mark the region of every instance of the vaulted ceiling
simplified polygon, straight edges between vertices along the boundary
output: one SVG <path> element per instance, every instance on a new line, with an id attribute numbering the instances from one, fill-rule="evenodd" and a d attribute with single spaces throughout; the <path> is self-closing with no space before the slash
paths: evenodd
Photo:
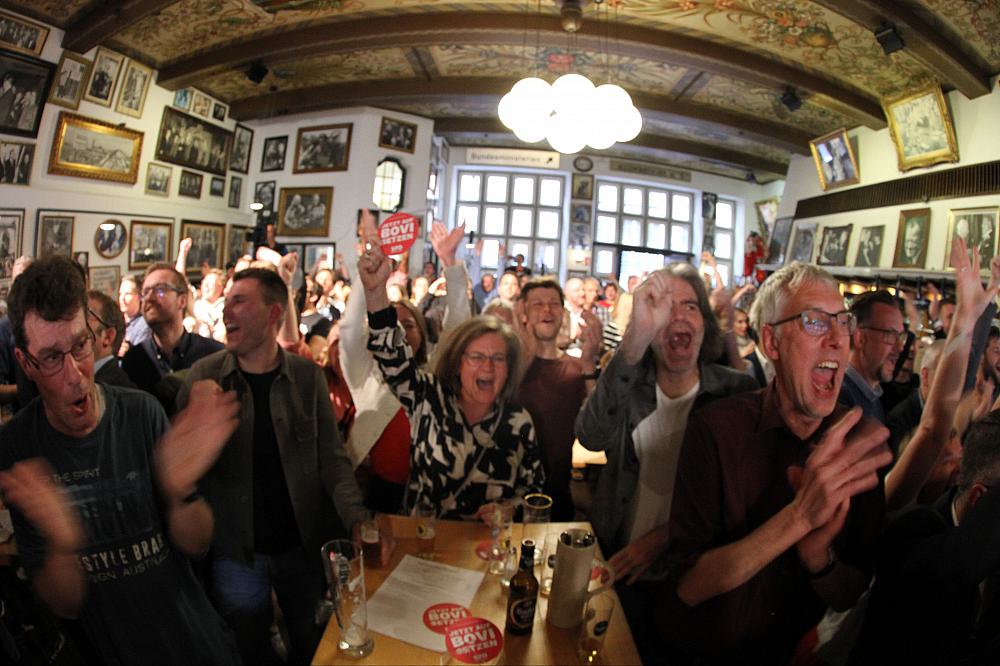
<path id="1" fill-rule="evenodd" d="M 453 145 L 523 145 L 498 122 L 495 105 L 518 78 L 536 73 L 549 80 L 572 70 L 601 83 L 610 78 L 629 90 L 645 121 L 638 139 L 603 152 L 763 182 L 785 175 L 790 154 L 808 154 L 808 140 L 841 127 L 886 127 L 880 102 L 934 84 L 972 98 L 989 93 L 990 77 L 1000 72 L 1000 0 L 584 0 L 583 25 L 573 36 L 561 29 L 558 0 L 2 0 L 0 5 L 65 29 L 64 48 L 82 52 L 103 44 L 159 69 L 159 84 L 169 89 L 194 86 L 230 104 L 231 114 L 242 120 L 357 105 L 370 105 L 428 116 Z M 907 48 L 886 56 L 873 34 L 885 22 L 895 25 Z M 804 103 L 790 112 L 779 98 L 791 86 Z M 249 80 L 245 71 L 256 62 L 269 70 L 260 84 Z"/>

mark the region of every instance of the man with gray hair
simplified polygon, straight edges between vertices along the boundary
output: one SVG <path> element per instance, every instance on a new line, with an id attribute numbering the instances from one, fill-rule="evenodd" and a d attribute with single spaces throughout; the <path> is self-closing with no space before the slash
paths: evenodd
<path id="1" fill-rule="evenodd" d="M 711 663 L 786 663 L 800 637 L 818 622 L 828 605 L 840 611 L 852 607 L 870 580 L 876 541 L 884 514 L 884 497 L 877 471 L 892 460 L 883 444 L 888 431 L 861 415 L 861 410 L 838 407 L 837 399 L 849 356 L 849 337 L 857 327 L 854 315 L 846 309 L 835 279 L 825 271 L 797 261 L 771 275 L 759 290 L 754 306 L 763 351 L 774 365 L 775 379 L 764 389 L 716 401 L 690 417 L 677 468 L 667 553 L 671 569 L 672 612 L 661 613 L 661 627 L 674 650 Z"/>

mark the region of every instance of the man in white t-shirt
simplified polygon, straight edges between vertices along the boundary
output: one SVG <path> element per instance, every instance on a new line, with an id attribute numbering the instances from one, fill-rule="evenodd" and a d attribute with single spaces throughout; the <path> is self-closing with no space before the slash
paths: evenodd
<path id="1" fill-rule="evenodd" d="M 582 445 L 591 450 L 604 450 L 609 460 L 601 472 L 590 513 L 593 526 L 619 582 L 617 587 L 641 652 L 649 643 L 643 627 L 654 602 L 653 590 L 636 581 L 651 581 L 660 577 L 652 566 L 665 550 L 668 538 L 667 528 L 678 457 L 689 413 L 713 399 L 756 388 L 751 376 L 709 362 L 720 355 L 723 338 L 698 271 L 687 263 L 676 263 L 652 273 L 634 292 L 632 316 L 617 352 L 599 378 L 597 385 L 576 421 L 576 433 Z"/>

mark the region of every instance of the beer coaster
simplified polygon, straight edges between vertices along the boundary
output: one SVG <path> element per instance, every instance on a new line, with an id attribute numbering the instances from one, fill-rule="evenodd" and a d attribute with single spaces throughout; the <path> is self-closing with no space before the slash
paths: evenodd
<path id="1" fill-rule="evenodd" d="M 480 559 L 487 560 L 491 560 L 492 541 L 486 540 L 477 544 L 475 551 L 477 555 Z"/>
<path id="2" fill-rule="evenodd" d="M 495 659 L 503 649 L 503 635 L 497 626 L 488 620 L 481 618 L 469 617 L 450 624 L 445 635 L 446 646 L 449 653 L 460 662 L 471 664 L 481 664 Z"/>
<path id="3" fill-rule="evenodd" d="M 424 612 L 423 617 L 423 621 L 426 627 L 435 633 L 446 634 L 449 625 L 456 621 L 470 617 L 472 613 L 465 607 L 457 604 L 449 603 L 440 603 L 427 608 Z"/>

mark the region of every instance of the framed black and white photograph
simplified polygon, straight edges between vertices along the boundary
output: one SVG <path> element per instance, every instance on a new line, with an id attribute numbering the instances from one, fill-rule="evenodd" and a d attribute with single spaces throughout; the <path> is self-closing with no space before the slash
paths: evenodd
<path id="1" fill-rule="evenodd" d="M 204 118 L 209 118 L 211 111 L 212 99 L 196 90 L 192 94 L 191 112 Z"/>
<path id="2" fill-rule="evenodd" d="M 223 258 L 225 225 L 216 223 L 187 220 L 182 220 L 180 238 L 192 238 L 192 245 L 186 260 L 185 271 L 190 274 L 200 274 L 201 267 L 206 264 L 211 268 L 223 268 Z"/>
<path id="3" fill-rule="evenodd" d="M 209 195 L 217 197 L 223 197 L 225 189 L 225 178 L 222 178 L 213 176 L 210 180 L 210 188 Z"/>
<path id="4" fill-rule="evenodd" d="M 84 271 L 89 272 L 89 252 L 85 251 L 75 251 L 72 256 L 73 260 L 84 269 Z"/>
<path id="5" fill-rule="evenodd" d="M 89 288 L 106 294 L 117 302 L 120 279 L 120 266 L 91 266 L 88 271 L 89 281 Z"/>
<path id="6" fill-rule="evenodd" d="M 767 263 L 782 265 L 784 264 L 789 242 L 794 218 L 790 216 L 776 219 L 773 232 L 770 237 L 768 243 L 768 250 Z"/>
<path id="7" fill-rule="evenodd" d="M 226 175 L 232 137 L 232 133 L 212 123 L 204 121 L 170 107 L 164 107 L 155 155 L 156 159 L 222 176 Z"/>
<path id="8" fill-rule="evenodd" d="M 139 163 L 144 133 L 129 128 L 122 124 L 116 125 L 95 119 L 63 111 L 59 115 L 56 131 L 49 156 L 48 173 L 52 174 L 133 184 L 137 182 Z"/>
<path id="9" fill-rule="evenodd" d="M 330 243 L 318 243 L 316 244 L 304 244 L 304 266 L 306 271 L 311 271 L 318 268 L 326 268 L 332 270 L 336 255 L 336 244 Z"/>
<path id="10" fill-rule="evenodd" d="M 810 147 L 821 187 L 824 191 L 840 187 L 858 183 L 860 179 L 857 159 L 848 135 L 845 129 L 840 129 L 810 141 Z"/>
<path id="11" fill-rule="evenodd" d="M 353 123 L 299 128 L 293 167 L 293 173 L 311 173 L 348 170 L 349 156 Z"/>
<path id="12" fill-rule="evenodd" d="M 169 196 L 172 173 L 172 167 L 154 162 L 150 162 L 147 167 L 147 175 L 145 189 L 146 194 L 150 194 L 165 197 Z"/>
<path id="13" fill-rule="evenodd" d="M 0 133 L 36 138 L 43 109 L 48 95 L 55 68 L 53 64 L 27 56 L 0 51 Z"/>
<path id="14" fill-rule="evenodd" d="M 249 165 L 253 136 L 253 130 L 237 123 L 233 136 L 232 149 L 230 155 L 229 168 L 234 171 L 245 174 L 249 172 Z"/>
<path id="15" fill-rule="evenodd" d="M 263 204 L 263 211 L 273 211 L 274 205 L 276 186 L 276 181 L 264 181 L 256 183 L 254 193 L 254 201 Z"/>
<path id="16" fill-rule="evenodd" d="M 96 250 L 101 257 L 107 259 L 111 259 L 115 258 L 121 254 L 126 246 L 127 236 L 127 232 L 124 224 L 120 221 L 116 219 L 108 219 L 99 225 L 95 233 L 94 244 Z"/>
<path id="17" fill-rule="evenodd" d="M 929 88 L 883 103 L 884 112 L 888 121 L 890 133 L 897 151 L 898 167 L 900 171 L 929 166 L 943 162 L 959 162 L 959 154 L 954 125 L 948 105 L 940 86 L 936 84 Z"/>
<path id="18" fill-rule="evenodd" d="M 237 176 L 231 176 L 228 202 L 228 206 L 232 208 L 239 208 L 242 195 L 242 178 Z"/>
<path id="19" fill-rule="evenodd" d="M 863 227 L 860 231 L 858 248 L 854 266 L 861 267 L 878 267 L 880 264 L 885 225 Z"/>
<path id="20" fill-rule="evenodd" d="M 287 136 L 281 136 L 279 137 L 272 137 L 265 139 L 262 155 L 261 171 L 279 171 L 284 170 L 288 138 Z"/>
<path id="21" fill-rule="evenodd" d="M 991 207 L 955 209 L 949 211 L 948 241 L 945 254 L 946 262 L 950 258 L 952 245 L 957 238 L 963 238 L 966 242 L 971 261 L 972 248 L 976 247 L 979 251 L 981 272 L 989 273 L 991 260 L 996 254 L 998 215 L 1000 211 L 995 205 Z"/>
<path id="22" fill-rule="evenodd" d="M 201 198 L 201 193 L 203 181 L 202 174 L 182 169 L 179 184 L 179 195 L 194 198 Z"/>
<path id="23" fill-rule="evenodd" d="M 278 211 L 279 215 L 276 230 L 276 235 L 307 236 L 317 236 L 324 237 L 328 235 L 333 193 L 333 187 L 317 187 L 315 188 L 283 188 L 280 192 Z"/>
<path id="24" fill-rule="evenodd" d="M 848 246 L 853 225 L 847 225 L 836 227 L 825 227 L 822 234 L 819 253 L 817 260 L 818 265 L 841 266 L 846 265 Z"/>
<path id="25" fill-rule="evenodd" d="M 34 56 L 40 56 L 49 33 L 49 29 L 39 24 L 0 10 L 0 47 Z"/>
<path id="26" fill-rule="evenodd" d="M 224 257 L 225 265 L 234 264 L 245 255 L 249 253 L 252 249 L 251 237 L 253 228 L 235 225 L 227 225 L 226 240 L 226 249 Z"/>
<path id="27" fill-rule="evenodd" d="M 36 256 L 41 257 L 56 254 L 70 257 L 72 253 L 74 224 L 75 218 L 71 216 L 59 215 L 40 215 L 36 236 Z"/>
<path id="28" fill-rule="evenodd" d="M 594 175 L 586 174 L 578 174 L 574 173 L 572 177 L 572 199 L 582 199 L 593 200 Z"/>
<path id="29" fill-rule="evenodd" d="M 110 107 L 112 102 L 114 91 L 126 57 L 103 47 L 99 47 L 92 66 L 91 75 L 86 88 L 84 96 L 86 100 L 103 106 Z"/>
<path id="30" fill-rule="evenodd" d="M 896 247 L 893 264 L 894 267 L 925 268 L 931 213 L 931 209 L 926 208 L 901 211 L 898 226 Z"/>
<path id="31" fill-rule="evenodd" d="M 130 225 L 129 244 L 129 257 L 128 266 L 129 270 L 144 269 L 156 262 L 170 261 L 170 252 L 172 245 L 172 235 L 173 227 L 172 223 L 166 223 L 132 220 Z"/>
<path id="32" fill-rule="evenodd" d="M 383 117 L 381 121 L 379 140 L 379 147 L 394 149 L 414 154 L 418 125 L 393 118 Z"/>
<path id="33" fill-rule="evenodd" d="M 787 254 L 786 264 L 798 261 L 806 263 L 810 263 L 813 256 L 817 223 L 813 222 L 801 222 L 794 226 L 794 232 L 789 250 Z"/>
<path id="34" fill-rule="evenodd" d="M 74 110 L 78 109 L 90 72 L 91 62 L 80 56 L 68 51 L 64 51 L 57 67 L 53 84 L 48 97 L 48 102 Z"/>
<path id="35" fill-rule="evenodd" d="M 216 102 L 213 105 L 212 116 L 213 120 L 220 122 L 224 122 L 227 116 L 228 108 L 226 105 Z"/>
<path id="36" fill-rule="evenodd" d="M 142 116 L 144 106 L 149 87 L 154 77 L 152 69 L 134 60 L 130 60 L 125 70 L 122 84 L 119 91 L 118 100 L 115 107 L 115 111 L 120 113 L 138 118 Z"/>
<path id="37" fill-rule="evenodd" d="M 572 204 L 572 222 L 579 223 L 585 223 L 589 224 L 591 221 L 591 204 Z"/>
<path id="38" fill-rule="evenodd" d="M 0 184 L 29 185 L 34 156 L 35 145 L 26 143 L 3 141 L 0 145 Z"/>
<path id="39" fill-rule="evenodd" d="M 188 88 L 186 88 L 175 91 L 174 96 L 173 105 L 184 110 L 189 110 L 191 104 L 192 90 Z"/>
<path id="40" fill-rule="evenodd" d="M 13 265 L 15 260 L 21 253 L 21 241 L 25 213 L 23 209 L 2 208 L 0 212 L 0 280 L 8 280 L 12 278 Z"/>

